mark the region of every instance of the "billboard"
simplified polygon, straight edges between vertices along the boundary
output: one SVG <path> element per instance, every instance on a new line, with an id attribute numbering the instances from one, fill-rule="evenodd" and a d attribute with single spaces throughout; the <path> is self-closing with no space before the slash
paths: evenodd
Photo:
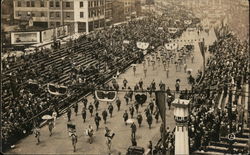
<path id="1" fill-rule="evenodd" d="M 45 30 L 41 32 L 42 38 L 42 42 L 49 41 L 53 40 L 54 32 L 54 30 L 52 29 L 47 29 L 49 30 Z"/>
<path id="2" fill-rule="evenodd" d="M 40 32 L 11 32 L 11 44 L 19 45 L 26 44 L 31 44 L 40 43 Z"/>
<path id="3" fill-rule="evenodd" d="M 55 33 L 57 38 L 58 38 L 68 35 L 68 27 L 66 26 L 63 26 L 55 28 Z"/>

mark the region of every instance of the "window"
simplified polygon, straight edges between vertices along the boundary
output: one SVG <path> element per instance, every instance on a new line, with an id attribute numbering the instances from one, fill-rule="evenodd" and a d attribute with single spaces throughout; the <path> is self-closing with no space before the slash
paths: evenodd
<path id="1" fill-rule="evenodd" d="M 70 18 L 70 13 L 68 12 L 66 12 L 66 18 Z"/>
<path id="2" fill-rule="evenodd" d="M 18 1 L 17 4 L 18 7 L 21 7 L 21 1 Z"/>
<path id="3" fill-rule="evenodd" d="M 83 2 L 80 2 L 80 8 L 84 7 L 83 6 Z"/>
<path id="4" fill-rule="evenodd" d="M 58 12 L 56 12 L 56 17 L 60 17 L 60 13 Z"/>
<path id="5" fill-rule="evenodd" d="M 54 12 L 50 12 L 50 17 L 53 18 L 54 16 Z"/>
<path id="6" fill-rule="evenodd" d="M 18 10 L 16 13 L 16 16 L 20 17 L 21 15 L 21 14 Z"/>
<path id="7" fill-rule="evenodd" d="M 30 1 L 27 1 L 26 3 L 26 7 L 30 7 Z"/>
<path id="8" fill-rule="evenodd" d="M 45 5 L 44 1 L 40 1 L 40 7 L 45 7 Z"/>
<path id="9" fill-rule="evenodd" d="M 80 12 L 80 18 L 84 18 L 84 12 Z"/>
<path id="10" fill-rule="evenodd" d="M 33 1 L 31 1 L 31 7 L 35 7 L 35 2 Z"/>
<path id="11" fill-rule="evenodd" d="M 56 26 L 60 26 L 61 25 L 60 22 L 56 22 Z"/>
<path id="12" fill-rule="evenodd" d="M 70 2 L 66 2 L 66 7 L 70 7 Z"/>
<path id="13" fill-rule="evenodd" d="M 50 1 L 50 7 L 54 7 L 54 5 L 53 1 Z"/>
<path id="14" fill-rule="evenodd" d="M 45 13 L 43 12 L 41 12 L 41 17 L 45 17 Z"/>
<path id="15" fill-rule="evenodd" d="M 56 1 L 56 7 L 60 7 L 60 2 L 58 1 Z"/>

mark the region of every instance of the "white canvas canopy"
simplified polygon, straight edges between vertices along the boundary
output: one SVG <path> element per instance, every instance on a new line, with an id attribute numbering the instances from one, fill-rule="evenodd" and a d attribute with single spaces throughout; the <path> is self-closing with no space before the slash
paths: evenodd
<path id="1" fill-rule="evenodd" d="M 144 50 L 148 48 L 149 44 L 150 43 L 144 42 L 138 42 L 136 43 L 138 48 L 143 49 L 144 49 Z"/>

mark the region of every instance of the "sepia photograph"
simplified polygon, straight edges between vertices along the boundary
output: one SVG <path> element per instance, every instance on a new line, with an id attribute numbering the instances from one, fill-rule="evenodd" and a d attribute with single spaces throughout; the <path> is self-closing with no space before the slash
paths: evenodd
<path id="1" fill-rule="evenodd" d="M 250 155 L 250 85 L 249 16 L 249 0 L 1 0 L 1 80 L 0 88 L 1 92 L 0 117 L 0 153 L 8 155 L 161 155 Z"/>

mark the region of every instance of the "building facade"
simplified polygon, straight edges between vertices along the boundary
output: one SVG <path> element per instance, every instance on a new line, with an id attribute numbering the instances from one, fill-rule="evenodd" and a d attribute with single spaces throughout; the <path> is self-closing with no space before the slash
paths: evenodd
<path id="1" fill-rule="evenodd" d="M 33 22 L 34 26 L 46 28 L 57 27 L 61 25 L 71 25 L 74 29 L 74 31 L 79 33 L 84 32 L 88 33 L 96 28 L 103 27 L 105 22 L 104 18 L 105 0 L 14 0 L 14 19 L 20 19 L 25 16 L 32 17 Z"/>

